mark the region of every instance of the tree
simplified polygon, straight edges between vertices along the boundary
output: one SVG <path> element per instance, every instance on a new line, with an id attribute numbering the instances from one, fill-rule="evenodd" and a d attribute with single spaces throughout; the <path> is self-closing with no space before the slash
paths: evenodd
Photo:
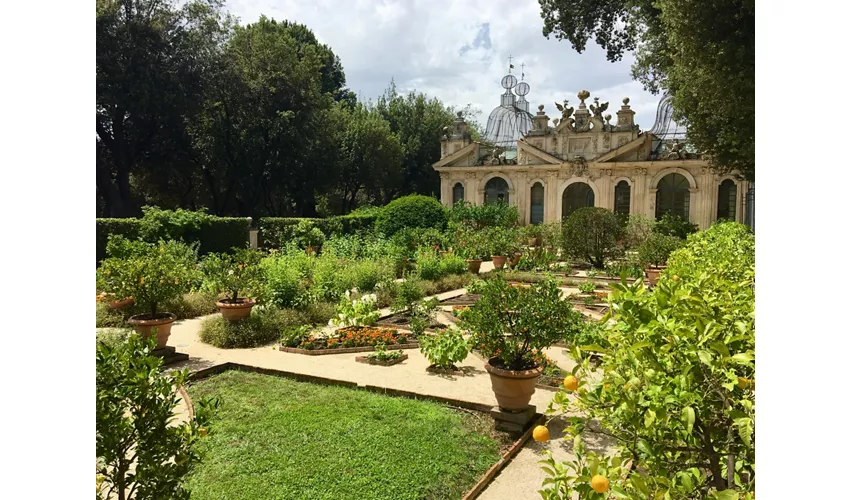
<path id="1" fill-rule="evenodd" d="M 111 216 L 137 215 L 139 204 L 131 186 L 131 175 L 143 166 L 173 163 L 185 149 L 185 118 L 193 114 L 196 109 L 205 57 L 204 44 L 209 42 L 209 21 L 219 17 L 220 0 L 199 0 L 188 3 L 178 9 L 172 0 L 100 0 L 97 5 L 96 30 L 96 129 L 98 145 L 97 177 L 98 193 L 103 197 L 105 214 Z"/>
<path id="2" fill-rule="evenodd" d="M 583 52 L 590 37 L 607 52 L 608 61 L 619 61 L 625 52 L 635 52 L 636 59 L 631 75 L 653 93 L 664 91 L 673 97 L 674 118 L 687 123 L 689 140 L 708 157 L 714 166 L 724 172 L 736 170 L 752 181 L 755 175 L 755 84 L 754 80 L 755 2 L 750 0 L 539 0 L 544 22 L 543 35 L 569 40 L 576 51 Z"/>
<path id="3" fill-rule="evenodd" d="M 401 182 L 403 151 L 398 138 L 390 129 L 389 123 L 376 111 L 358 102 L 351 108 L 344 106 L 337 106 L 337 114 L 340 118 L 336 123 L 341 124 L 338 143 L 339 153 L 339 188 L 342 202 L 341 211 L 346 213 L 356 207 L 358 197 L 364 190 L 369 202 L 379 202 L 386 198 L 389 193 L 397 192 L 400 188 Z"/>
<path id="4" fill-rule="evenodd" d="M 586 346 L 574 348 L 571 356 L 581 363 L 573 372 L 580 381 L 573 403 L 564 392 L 557 393 L 547 413 L 554 414 L 556 406 L 580 417 L 567 417 L 566 432 L 573 437 L 577 460 L 562 464 L 550 458 L 547 462 L 552 481 L 542 497 L 549 499 L 571 498 L 574 491 L 582 498 L 601 499 L 609 497 L 592 493 L 587 479 L 598 474 L 607 477 L 617 498 L 641 499 L 670 498 L 693 499 L 751 499 L 755 484 L 755 331 L 755 244 L 753 234 L 742 224 L 727 222 L 689 236 L 686 246 L 673 253 L 656 289 L 650 293 L 642 284 L 612 284 L 612 307 L 602 322 L 608 328 L 604 333 L 610 347 Z M 602 456 L 585 451 L 581 441 L 585 431 L 601 433 L 615 439 L 617 446 L 613 456 Z M 603 355 L 600 367 L 592 370 L 588 362 L 582 360 L 581 352 L 599 352 Z"/>
<path id="5" fill-rule="evenodd" d="M 114 345 L 98 342 L 96 358 L 96 439 L 98 498 L 116 498 L 121 500 L 157 498 L 188 499 L 190 494 L 182 487 L 184 479 L 201 460 L 195 450 L 195 444 L 207 434 L 206 426 L 217 404 L 214 400 L 200 400 L 195 403 L 195 418 L 177 425 L 173 423 L 175 410 L 179 401 L 176 389 L 185 384 L 188 378 L 187 370 L 163 373 L 161 358 L 149 355 L 156 345 L 155 338 L 145 341 L 133 333 L 127 342 Z"/>
<path id="6" fill-rule="evenodd" d="M 403 153 L 403 180 L 399 191 L 387 194 L 392 195 L 415 193 L 436 196 L 439 192 L 440 182 L 438 173 L 431 166 L 440 159 L 440 138 L 444 127 L 451 125 L 456 116 L 453 109 L 445 106 L 436 98 L 428 99 L 426 95 L 412 91 L 406 97 L 397 93 L 395 83 L 391 82 L 387 90 L 377 101 L 376 110 L 389 122 L 391 130 L 397 135 L 402 145 Z M 387 203 L 392 197 L 383 200 Z"/>
<path id="7" fill-rule="evenodd" d="M 335 163 L 331 157 L 330 94 L 322 92 L 322 70 L 327 62 L 321 49 L 313 45 L 300 45 L 289 33 L 291 27 L 262 16 L 256 23 L 235 29 L 220 55 L 220 64 L 206 91 L 202 112 L 192 127 L 193 142 L 211 200 L 212 210 L 215 214 L 235 213 L 245 216 L 261 213 L 272 215 L 288 215 L 294 212 L 303 216 L 315 216 L 315 191 L 324 189 L 333 182 Z"/>
<path id="8" fill-rule="evenodd" d="M 610 210 L 599 207 L 585 207 L 574 211 L 562 224 L 564 248 L 570 256 L 585 260 L 590 264 L 599 269 L 604 268 L 607 260 L 619 254 L 620 250 L 618 244 L 624 233 L 624 228 L 620 219 Z"/>

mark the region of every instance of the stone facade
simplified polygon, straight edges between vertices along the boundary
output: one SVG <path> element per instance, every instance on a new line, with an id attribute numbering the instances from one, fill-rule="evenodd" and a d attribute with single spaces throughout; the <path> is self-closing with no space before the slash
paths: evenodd
<path id="1" fill-rule="evenodd" d="M 653 158 L 652 150 L 659 142 L 649 132 L 640 132 L 626 98 L 618 112 L 616 124 L 610 124 L 611 114 L 603 115 L 609 105 L 595 98 L 593 104 L 587 105 L 588 91 L 578 93 L 579 109 L 558 105 L 561 116 L 552 123 L 540 105 L 530 131 L 517 141 L 516 158 L 506 159 L 500 150 L 470 140 L 466 124 L 459 115 L 452 127 L 446 127 L 441 143 L 442 158 L 432 166 L 441 176 L 441 201 L 448 207 L 459 197 L 476 204 L 483 204 L 488 193 L 496 193 L 518 208 L 523 225 L 532 222 L 532 187 L 539 183 L 543 187 L 542 222 L 558 221 L 577 205 L 591 205 L 625 212 L 627 199 L 628 212 L 656 217 L 656 202 L 683 215 L 701 228 L 706 228 L 721 215 L 743 223 L 745 198 L 749 183 L 732 175 L 717 175 L 705 160 L 694 154 L 685 152 L 681 144 L 673 144 L 660 156 Z M 540 203 L 535 203 L 535 217 L 540 221 Z M 567 188 L 576 183 L 584 183 L 567 193 Z M 489 182 L 498 177 L 504 181 Z"/>

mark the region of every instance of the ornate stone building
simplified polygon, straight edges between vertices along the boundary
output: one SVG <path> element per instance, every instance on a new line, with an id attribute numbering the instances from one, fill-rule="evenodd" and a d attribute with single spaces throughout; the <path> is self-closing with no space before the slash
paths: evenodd
<path id="1" fill-rule="evenodd" d="M 698 155 L 686 151 L 682 142 L 666 143 L 649 132 L 640 132 L 626 97 L 617 113 L 616 124 L 611 124 L 611 114 L 603 115 L 609 105 L 596 98 L 588 107 L 589 92 L 580 91 L 578 109 L 557 104 L 561 116 L 551 122 L 542 105 L 532 120 L 532 128 L 517 139 L 515 152 L 470 140 L 466 122 L 459 115 L 451 128 L 446 128 L 441 143 L 441 159 L 432 166 L 441 176 L 441 200 L 446 207 L 461 199 L 479 204 L 501 200 L 518 207 L 522 224 L 558 221 L 578 208 L 588 206 L 604 207 L 620 213 L 637 213 L 656 218 L 669 211 L 681 215 L 704 229 L 720 217 L 744 222 L 744 202 L 749 183 L 732 175 L 719 175 Z"/>

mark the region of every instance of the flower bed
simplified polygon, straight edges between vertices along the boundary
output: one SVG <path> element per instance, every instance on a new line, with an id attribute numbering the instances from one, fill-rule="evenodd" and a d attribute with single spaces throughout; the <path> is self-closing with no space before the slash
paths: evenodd
<path id="1" fill-rule="evenodd" d="M 399 356 L 386 359 L 378 359 L 373 357 L 365 356 L 358 356 L 354 359 L 358 362 L 364 363 L 372 365 L 387 366 L 391 366 L 402 362 L 408 359 L 408 354 L 403 354 Z"/>
<path id="2" fill-rule="evenodd" d="M 289 341 L 288 345 L 281 345 L 279 349 L 285 352 L 314 355 L 349 353 L 374 351 L 376 347 L 381 344 L 391 346 L 395 349 L 403 349 L 418 348 L 420 344 L 416 341 L 410 341 L 412 334 L 389 328 L 360 326 L 349 326 L 337 330 L 333 336 L 327 337 L 317 337 L 307 332 L 300 337 Z"/>

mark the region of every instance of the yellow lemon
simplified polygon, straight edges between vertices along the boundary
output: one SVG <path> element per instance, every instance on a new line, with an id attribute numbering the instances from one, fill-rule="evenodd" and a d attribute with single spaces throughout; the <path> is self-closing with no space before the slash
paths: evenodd
<path id="1" fill-rule="evenodd" d="M 533 437 L 535 441 L 541 442 L 545 442 L 549 440 L 549 431 L 547 427 L 542 425 L 537 425 L 533 431 Z"/>
<path id="2" fill-rule="evenodd" d="M 678 275 L 674 275 L 673 278 L 674 281 L 678 281 L 679 280 L 679 276 Z"/>
<path id="3" fill-rule="evenodd" d="M 591 478 L 591 486 L 594 491 L 598 493 L 606 493 L 609 489 L 609 482 L 607 478 L 601 475 L 597 474 Z"/>
<path id="4" fill-rule="evenodd" d="M 754 386 L 754 381 L 750 379 L 742 377 L 738 377 L 738 384 L 740 388 L 745 389 L 750 388 L 753 384 Z"/>
<path id="5" fill-rule="evenodd" d="M 563 386 L 568 390 L 573 391 L 578 388 L 578 381 L 576 377 L 572 375 L 568 375 L 563 382 Z"/>
<path id="6" fill-rule="evenodd" d="M 206 428 L 202 427 L 201 427 L 198 429 L 199 435 L 203 437 L 207 435 L 208 432 Z"/>

